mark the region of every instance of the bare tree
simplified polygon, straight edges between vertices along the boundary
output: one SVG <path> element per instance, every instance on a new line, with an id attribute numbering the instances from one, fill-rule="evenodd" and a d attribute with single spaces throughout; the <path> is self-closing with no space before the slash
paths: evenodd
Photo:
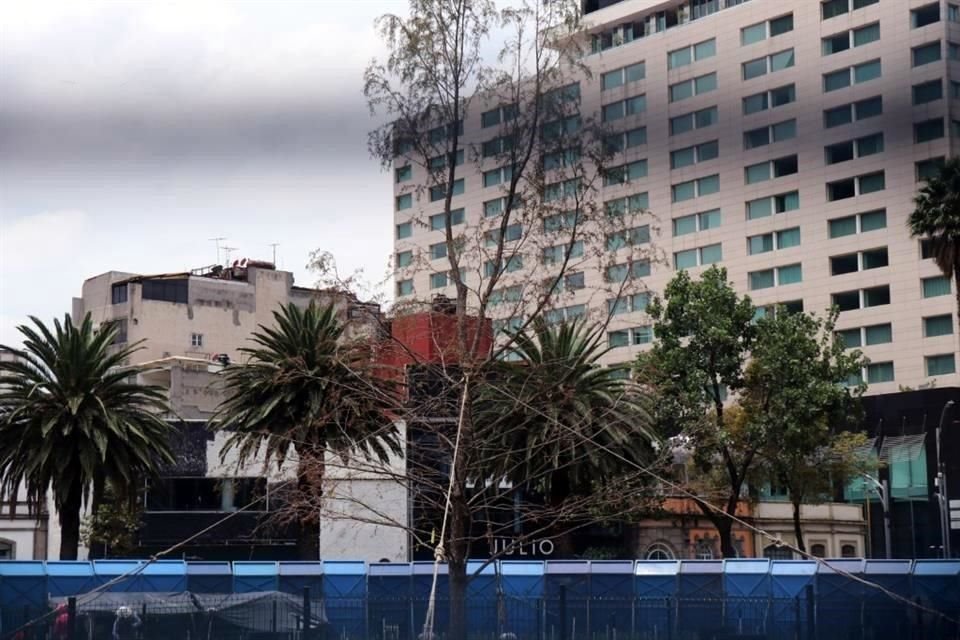
<path id="1" fill-rule="evenodd" d="M 396 203 L 411 226 L 443 233 L 427 255 L 399 252 L 396 267 L 398 281 L 423 275 L 442 259 L 445 267 L 430 276 L 432 285 L 448 284 L 454 291 L 451 307 L 455 345 L 444 361 L 424 367 L 426 377 L 442 381 L 434 399 L 419 403 L 408 421 L 408 472 L 417 477 L 411 488 L 415 501 L 440 507 L 437 528 L 414 522 L 413 526 L 449 565 L 452 637 L 463 637 L 466 562 L 477 539 L 491 541 L 512 524 L 518 501 L 536 535 L 553 535 L 557 522 L 574 509 L 587 510 L 604 488 L 579 503 L 519 497 L 520 485 L 503 480 L 512 474 L 491 470 L 492 446 L 478 420 L 485 387 L 494 381 L 496 360 L 513 355 L 514 331 L 526 329 L 538 316 L 553 324 L 582 316 L 599 301 L 615 310 L 645 290 L 636 275 L 650 259 L 651 225 L 639 195 L 601 203 L 601 186 L 626 183 L 645 174 L 645 162 L 616 162 L 610 132 L 580 107 L 580 82 L 591 78 L 582 62 L 579 7 L 575 1 L 528 2 L 500 11 L 488 0 L 411 0 L 409 16 L 384 15 L 377 23 L 389 51 L 385 60 L 373 60 L 366 71 L 365 92 L 372 112 L 386 116 L 390 123 L 370 133 L 370 150 L 402 185 Z M 466 211 L 455 204 L 467 180 L 480 180 L 489 196 L 480 210 Z M 552 470 L 526 470 L 525 494 Z M 585 289 L 584 271 L 609 274 L 607 280 Z M 398 308 L 427 302 L 411 294 Z M 495 335 L 492 344 L 486 327 L 492 318 Z M 491 43 L 494 36 L 504 39 L 501 48 Z"/>

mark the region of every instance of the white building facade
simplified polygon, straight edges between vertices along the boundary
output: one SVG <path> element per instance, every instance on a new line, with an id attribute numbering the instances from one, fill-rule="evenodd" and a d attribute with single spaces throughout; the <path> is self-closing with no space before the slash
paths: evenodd
<path id="1" fill-rule="evenodd" d="M 960 3 L 922 0 L 699 0 L 662 2 L 654 0 L 586 0 L 583 36 L 592 77 L 579 76 L 580 111 L 627 135 L 621 161 L 642 168 L 633 179 L 601 188 L 597 196 L 605 203 L 632 197 L 644 207 L 655 259 L 642 274 L 644 288 L 658 294 L 680 268 L 695 276 L 710 263 L 724 265 L 734 286 L 762 308 L 776 303 L 821 314 L 833 304 L 841 309 L 838 326 L 848 344 L 859 346 L 871 362 L 862 373 L 872 395 L 896 392 L 903 387 L 956 387 L 959 383 L 956 284 L 945 278 L 905 225 L 922 178 L 952 154 L 960 132 Z M 409 186 L 425 179 L 419 172 L 399 169 L 394 177 L 398 301 L 452 293 L 452 283 L 437 275 L 450 266 L 431 254 L 431 246 L 444 241 L 443 228 L 415 222 L 443 212 L 443 201 L 430 202 L 425 189 L 412 193 Z M 601 312 L 616 309 L 609 326 L 609 364 L 628 362 L 652 339 L 650 320 L 639 304 L 616 304 L 604 290 L 602 269 L 585 260 L 583 288 L 569 294 L 564 306 Z M 460 171 L 464 187 L 454 195 L 452 209 L 461 209 L 464 228 L 483 224 L 485 204 L 497 197 L 502 187 L 484 186 L 485 162 L 465 162 Z M 489 104 L 465 114 L 465 143 L 478 145 L 499 135 L 488 114 L 497 107 Z M 524 280 L 539 273 L 535 257 L 504 279 Z M 467 270 L 468 286 L 483 275 Z"/>

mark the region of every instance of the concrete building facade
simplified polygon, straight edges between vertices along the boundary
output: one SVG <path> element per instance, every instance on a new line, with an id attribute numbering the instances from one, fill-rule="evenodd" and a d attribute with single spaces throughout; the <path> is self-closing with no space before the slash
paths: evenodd
<path id="1" fill-rule="evenodd" d="M 821 314 L 833 304 L 841 309 L 838 325 L 849 345 L 858 345 L 872 362 L 863 372 L 871 394 L 895 393 L 902 387 L 956 387 L 960 383 L 955 291 L 905 225 L 921 179 L 954 153 L 960 131 L 960 4 L 941 0 L 804 0 L 586 0 L 582 37 L 591 78 L 578 74 L 580 111 L 634 139 L 620 153 L 623 162 L 642 167 L 642 175 L 600 188 L 596 198 L 606 203 L 633 196 L 644 205 L 654 259 L 641 285 L 650 292 L 659 293 L 680 268 L 696 274 L 712 262 L 725 266 L 735 287 L 767 311 L 776 303 Z M 441 228 L 425 222 L 443 210 L 443 202 L 428 198 L 424 171 L 414 163 L 395 177 L 398 300 L 423 299 L 435 293 L 453 294 L 449 279 L 434 276 L 450 266 L 430 252 L 445 236 Z M 565 295 L 562 305 L 603 315 L 611 308 L 609 364 L 631 361 L 651 338 L 649 317 L 635 305 L 614 305 L 604 286 L 604 273 L 587 248 L 576 270 L 583 272 L 583 287 Z M 468 157 L 458 171 L 463 183 L 452 198 L 468 236 L 489 221 L 488 204 L 503 192 L 483 175 L 497 160 Z M 464 142 L 468 153 L 499 136 L 487 115 L 500 107 L 479 97 L 464 120 Z M 505 282 L 521 284 L 546 272 L 540 256 L 523 256 L 523 269 L 504 274 Z M 467 284 L 476 288 L 484 274 L 471 266 L 466 272 Z"/>

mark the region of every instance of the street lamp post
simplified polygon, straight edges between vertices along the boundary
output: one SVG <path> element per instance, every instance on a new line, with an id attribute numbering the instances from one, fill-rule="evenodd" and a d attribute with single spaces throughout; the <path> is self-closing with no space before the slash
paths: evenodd
<path id="1" fill-rule="evenodd" d="M 943 556 L 945 558 L 951 558 L 950 523 L 948 492 L 946 480 L 945 464 L 941 456 L 941 434 L 947 412 L 956 403 L 952 400 L 948 400 L 943 407 L 936 431 L 936 442 L 937 472 L 935 483 L 937 490 L 938 503 L 940 512 L 940 522 Z"/>
<path id="2" fill-rule="evenodd" d="M 863 477 L 872 482 L 876 490 L 880 496 L 884 517 L 884 530 L 885 556 L 888 560 L 892 558 L 891 518 L 889 498 L 889 489 L 887 480 L 880 481 L 864 472 Z"/>

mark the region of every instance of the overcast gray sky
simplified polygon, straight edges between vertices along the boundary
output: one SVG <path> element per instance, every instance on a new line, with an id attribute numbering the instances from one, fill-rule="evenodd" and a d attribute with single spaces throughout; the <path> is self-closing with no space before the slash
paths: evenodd
<path id="1" fill-rule="evenodd" d="M 311 248 L 333 251 L 342 270 L 365 268 L 373 280 L 383 277 L 391 249 L 391 182 L 366 151 L 366 133 L 373 125 L 362 95 L 362 71 L 370 58 L 383 52 L 373 28 L 373 18 L 387 11 L 404 12 L 406 0 L 286 0 L 167 3 L 143 1 L 30 2 L 0 2 L 0 343 L 19 342 L 14 327 L 32 313 L 46 319 L 67 312 L 84 279 L 111 269 L 138 272 L 176 271 L 211 264 L 216 256 L 212 237 L 224 236 L 235 257 L 270 258 L 270 243 L 279 243 L 279 265 L 294 272 L 299 284 L 313 284 L 304 266 Z"/>

